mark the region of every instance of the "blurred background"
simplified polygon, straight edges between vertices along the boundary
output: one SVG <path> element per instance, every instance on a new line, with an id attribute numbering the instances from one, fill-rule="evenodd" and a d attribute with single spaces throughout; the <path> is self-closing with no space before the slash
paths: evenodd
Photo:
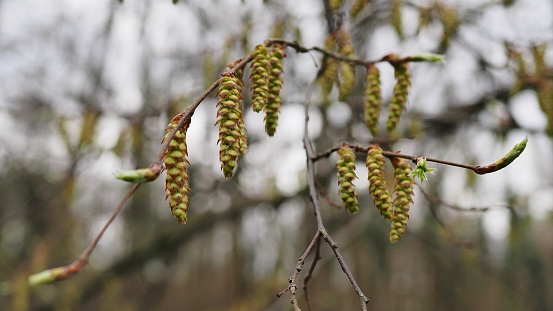
<path id="1" fill-rule="evenodd" d="M 85 268 L 75 279 L 30 289 L 25 283 L 30 274 L 72 262 L 101 228 L 131 185 L 113 178 L 116 170 L 148 167 L 158 153 L 166 125 L 173 116 L 183 110 L 220 76 L 228 63 L 251 52 L 253 47 L 269 37 L 296 40 L 306 46 L 323 46 L 332 17 L 341 16 L 359 57 L 373 61 L 389 53 L 410 55 L 428 51 L 446 55 L 444 64 L 412 64 L 413 79 L 408 108 L 399 126 L 399 140 L 392 145 L 395 151 L 472 164 L 489 164 L 500 158 L 516 143 L 529 136 L 528 147 L 519 159 L 503 170 L 483 177 L 459 168 L 434 165 L 439 171 L 417 187 L 408 230 L 398 245 L 388 243 L 389 224 L 381 218 L 368 193 L 367 172 L 361 155 L 357 166 L 360 213 L 351 216 L 339 204 L 334 156 L 317 162 L 317 176 L 325 224 L 339 246 L 361 288 L 370 299 L 369 310 L 553 310 L 553 56 L 553 5 L 550 0 L 365 1 L 360 12 L 351 11 L 351 0 L 329 15 L 322 0 L 296 1 L 181 1 L 175 5 L 169 0 L 120 1 L 108 0 L 0 0 L 0 295 L 0 310 L 290 310 L 289 295 L 277 298 L 317 228 L 307 192 L 305 152 L 302 143 L 305 91 L 316 77 L 321 64 L 321 54 L 298 54 L 289 48 L 285 63 L 283 103 L 276 135 L 270 139 L 263 131 L 263 115 L 251 112 L 248 94 L 245 99 L 249 149 L 232 180 L 225 180 L 219 169 L 214 93 L 197 109 L 188 132 L 191 196 L 188 224 L 182 226 L 172 217 L 165 198 L 163 178 L 140 188 L 107 232 Z M 372 137 L 363 122 L 364 70 L 358 70 L 356 88 L 347 102 L 338 102 L 335 89 L 326 104 L 317 88 L 311 99 L 309 133 L 318 152 L 345 142 L 367 144 Z M 314 310 L 359 310 L 358 298 L 327 244 L 322 244 L 321 259 L 310 282 L 309 295 Z M 394 85 L 393 68 L 381 63 L 384 115 Z M 302 309 L 307 309 L 302 290 L 298 295 Z M 300 275 L 300 289 L 308 265 Z"/>

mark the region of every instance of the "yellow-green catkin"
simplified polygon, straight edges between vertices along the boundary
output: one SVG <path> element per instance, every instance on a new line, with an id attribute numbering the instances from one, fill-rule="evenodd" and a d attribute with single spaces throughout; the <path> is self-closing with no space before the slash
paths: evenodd
<path id="1" fill-rule="evenodd" d="M 338 151 L 338 160 L 336 165 L 338 173 L 339 194 L 346 210 L 353 214 L 359 212 L 359 207 L 358 200 L 355 188 L 352 181 L 357 178 L 355 171 L 355 153 L 350 147 L 344 144 Z"/>
<path id="2" fill-rule="evenodd" d="M 324 103 L 328 103 L 329 99 L 328 97 L 332 90 L 334 85 L 337 81 L 339 64 L 335 58 L 331 57 L 325 55 L 323 61 L 323 65 L 319 74 L 317 81 L 321 89 L 322 94 Z M 333 33 L 329 33 L 325 40 L 324 46 L 325 50 L 333 52 L 336 46 L 336 39 Z"/>
<path id="3" fill-rule="evenodd" d="M 390 231 L 389 238 L 390 242 L 394 243 L 398 242 L 401 237 L 405 232 L 409 215 L 409 209 L 412 202 L 412 198 L 414 194 L 413 187 L 415 183 L 410 174 L 412 170 L 411 166 L 408 160 L 398 157 L 392 158 L 392 164 L 394 168 L 394 177 L 395 181 L 393 207 L 392 221 Z"/>
<path id="4" fill-rule="evenodd" d="M 349 12 L 352 19 L 356 17 L 371 1 L 369 0 L 354 0 L 350 8 L 350 10 Z"/>
<path id="5" fill-rule="evenodd" d="M 507 49 L 508 57 L 513 60 L 516 65 L 515 73 L 516 77 L 516 83 L 512 86 L 511 90 L 511 94 L 515 94 L 520 91 L 524 88 L 527 82 L 528 76 L 528 71 L 525 59 L 521 51 L 514 49 L 508 46 Z"/>
<path id="6" fill-rule="evenodd" d="M 390 14 L 391 23 L 395 30 L 399 38 L 403 40 L 404 36 L 402 24 L 402 0 L 391 0 L 391 16 Z"/>
<path id="7" fill-rule="evenodd" d="M 186 223 L 187 219 L 187 212 L 189 204 L 189 192 L 190 188 L 187 167 L 189 163 L 187 159 L 187 155 L 186 132 L 189 124 L 185 124 L 174 136 L 169 143 L 163 161 L 166 172 L 166 199 L 168 199 L 172 215 L 181 223 Z M 166 130 L 167 133 L 163 139 L 162 143 L 166 140 L 182 118 L 183 112 L 174 117 L 169 124 Z"/>
<path id="8" fill-rule="evenodd" d="M 344 0 L 329 0 L 328 3 L 330 11 L 336 11 L 340 9 L 343 5 L 344 4 Z"/>
<path id="9" fill-rule="evenodd" d="M 232 176 L 238 161 L 238 155 L 242 154 L 245 146 L 241 146 L 244 142 L 243 132 L 240 125 L 243 124 L 241 84 L 240 80 L 232 72 L 223 73 L 217 96 L 219 99 L 217 106 L 217 120 L 216 125 L 219 125 L 219 137 L 218 142 L 220 146 L 220 154 L 221 168 L 224 174 L 227 178 Z"/>
<path id="10" fill-rule="evenodd" d="M 437 52 L 442 55 L 448 48 L 449 44 L 456 34 L 460 24 L 459 16 L 455 8 L 447 6 L 442 4 L 438 4 L 437 8 L 439 19 L 443 26 L 443 32 Z"/>
<path id="11" fill-rule="evenodd" d="M 286 57 L 285 46 L 279 44 L 275 44 L 270 52 L 270 57 L 271 69 L 269 77 L 269 89 L 268 100 L 265 109 L 265 130 L 268 135 L 272 136 L 275 134 L 278 122 L 278 118 L 281 102 L 281 98 L 280 94 L 283 84 L 282 78 L 284 57 Z"/>
<path id="12" fill-rule="evenodd" d="M 365 79 L 366 83 L 364 95 L 365 95 L 364 104 L 364 119 L 367 126 L 374 138 L 378 135 L 378 127 L 381 111 L 382 100 L 381 93 L 381 89 L 380 72 L 375 64 L 370 64 L 367 68 Z"/>
<path id="13" fill-rule="evenodd" d="M 392 97 L 390 101 L 388 118 L 386 124 L 387 131 L 390 133 L 395 129 L 400 120 L 402 114 L 407 104 L 407 100 L 408 96 L 409 88 L 411 84 L 410 78 L 409 63 L 405 62 L 394 63 L 394 74 L 396 79 L 396 83 L 395 83 Z"/>
<path id="14" fill-rule="evenodd" d="M 253 52 L 253 60 L 250 66 L 251 71 L 250 75 L 252 98 L 252 107 L 255 112 L 261 112 L 267 103 L 269 94 L 269 81 L 271 69 L 271 64 L 269 58 L 269 51 L 265 45 L 261 44 L 256 46 Z"/>
<path id="15" fill-rule="evenodd" d="M 352 62 L 340 61 L 339 71 L 340 77 L 339 95 L 338 99 L 345 102 L 350 95 L 354 87 L 355 81 L 355 66 Z M 336 33 L 336 41 L 339 53 L 343 56 L 349 58 L 355 58 L 355 54 L 352 42 L 349 35 L 342 26 Z"/>
<path id="16" fill-rule="evenodd" d="M 546 50 L 547 46 L 544 44 L 539 45 L 534 45 L 531 50 L 534 60 L 535 76 L 538 81 L 535 88 L 539 104 L 547 119 L 548 125 L 547 123 L 546 133 L 551 136 L 553 136 L 553 81 L 550 77 L 549 70 L 545 60 Z"/>
<path id="17" fill-rule="evenodd" d="M 392 202 L 387 183 L 385 171 L 385 159 L 383 155 L 381 147 L 377 144 L 369 146 L 366 160 L 366 164 L 368 171 L 369 191 L 373 197 L 375 206 L 379 209 L 380 213 L 385 219 L 390 220 L 392 219 Z"/>
<path id="18" fill-rule="evenodd" d="M 239 123 L 238 126 L 240 133 L 239 141 L 240 145 L 240 154 L 244 156 L 248 148 L 247 137 L 246 129 L 243 114 L 243 105 L 242 96 L 240 96 L 239 105 L 240 118 L 238 120 Z M 242 67 L 241 69 L 236 70 L 234 75 L 237 79 L 239 83 L 238 84 L 237 91 L 239 94 L 243 94 L 244 83 L 243 82 L 244 71 Z M 241 58 L 228 65 L 229 68 L 232 69 L 240 63 L 243 59 Z"/>

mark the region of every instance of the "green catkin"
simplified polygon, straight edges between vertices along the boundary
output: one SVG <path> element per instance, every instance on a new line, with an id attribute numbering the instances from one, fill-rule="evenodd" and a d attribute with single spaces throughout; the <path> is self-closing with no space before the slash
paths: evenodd
<path id="1" fill-rule="evenodd" d="M 261 44 L 256 46 L 253 52 L 253 60 L 250 66 L 251 70 L 250 75 L 252 98 L 252 107 L 255 112 L 259 112 L 263 110 L 267 103 L 269 94 L 269 81 L 271 69 L 271 64 L 269 58 L 269 51 L 265 45 Z"/>
<path id="2" fill-rule="evenodd" d="M 185 224 L 187 220 L 187 212 L 189 204 L 189 191 L 190 189 L 187 168 L 189 164 L 187 157 L 186 133 L 189 123 L 175 133 L 168 146 L 163 161 L 166 172 L 166 199 L 168 199 L 172 214 L 180 223 Z M 167 133 L 163 139 L 162 143 L 167 139 L 184 114 L 182 113 L 174 117 L 169 124 L 166 130 Z"/>
<path id="3" fill-rule="evenodd" d="M 528 77 L 528 72 L 526 62 L 523 55 L 520 51 L 508 48 L 508 52 L 509 58 L 513 60 L 516 64 L 516 72 L 515 70 L 516 77 L 516 81 L 511 90 L 511 94 L 515 94 L 520 91 L 525 87 L 526 81 Z"/>
<path id="4" fill-rule="evenodd" d="M 270 57 L 271 69 L 269 77 L 269 89 L 268 100 L 265 109 L 265 130 L 268 135 L 272 136 L 275 134 L 278 122 L 278 118 L 281 102 L 281 98 L 280 94 L 283 84 L 282 78 L 284 57 L 286 57 L 285 46 L 277 44 L 275 44 L 270 52 Z"/>
<path id="5" fill-rule="evenodd" d="M 411 84 L 410 77 L 409 64 L 405 62 L 394 63 L 394 74 L 396 79 L 396 83 L 395 83 L 392 97 L 390 101 L 388 118 L 386 124 L 387 131 L 390 133 L 394 130 L 399 122 L 404 109 L 406 108 L 409 89 Z"/>
<path id="6" fill-rule="evenodd" d="M 375 206 L 379 209 L 380 213 L 385 219 L 390 220 L 392 219 L 392 202 L 387 183 L 385 172 L 385 159 L 383 155 L 382 150 L 378 144 L 369 146 L 366 160 L 366 164 L 368 171 L 369 191 L 373 197 Z"/>
<path id="7" fill-rule="evenodd" d="M 378 68 L 374 64 L 370 64 L 367 68 L 365 79 L 366 83 L 365 91 L 364 108 L 364 119 L 367 126 L 374 138 L 378 135 L 378 125 L 380 117 L 381 111 L 382 100 L 381 95 L 381 89 L 380 72 Z"/>
<path id="8" fill-rule="evenodd" d="M 328 3 L 330 11 L 336 11 L 340 9 L 343 5 L 344 4 L 344 0 L 329 0 Z"/>
<path id="9" fill-rule="evenodd" d="M 338 160 L 336 165 L 338 173 L 339 194 L 346 210 L 353 214 L 357 213 L 359 210 L 358 200 L 355 188 L 352 181 L 357 178 L 355 171 L 355 153 L 351 148 L 344 144 L 338 151 Z"/>
<path id="10" fill-rule="evenodd" d="M 335 58 L 325 55 L 323 61 L 323 66 L 318 76 L 317 81 L 321 89 L 322 94 L 324 103 L 328 103 L 329 99 L 328 97 L 331 92 L 333 87 L 337 80 L 338 74 L 339 63 Z M 336 39 L 333 33 L 329 33 L 325 40 L 324 46 L 325 50 L 333 52 L 336 46 Z"/>
<path id="11" fill-rule="evenodd" d="M 449 46 L 450 43 L 453 38 L 458 30 L 460 24 L 459 17 L 455 9 L 447 6 L 439 4 L 437 8 L 439 19 L 443 26 L 443 31 L 439 46 L 437 50 L 440 54 L 445 52 Z"/>
<path id="12" fill-rule="evenodd" d="M 370 2 L 370 0 L 354 0 L 350 8 L 350 10 L 349 12 L 352 19 L 356 17 Z"/>
<path id="13" fill-rule="evenodd" d="M 229 72 L 225 72 L 219 87 L 217 96 L 219 99 L 217 106 L 217 120 L 216 125 L 219 125 L 219 137 L 218 142 L 220 146 L 220 154 L 221 168 L 226 178 L 231 177 L 238 162 L 238 156 L 244 152 L 246 147 L 241 145 L 245 143 L 245 130 L 241 130 L 243 123 L 242 106 L 241 81 L 237 78 L 235 74 Z"/>
<path id="14" fill-rule="evenodd" d="M 350 95 L 354 87 L 355 81 L 355 65 L 352 63 L 343 61 L 340 63 L 339 70 L 340 77 L 341 79 L 339 89 L 339 95 L 338 99 L 345 102 Z M 336 41 L 339 53 L 343 56 L 349 58 L 355 58 L 355 54 L 351 40 L 349 35 L 342 26 L 336 33 Z"/>
<path id="15" fill-rule="evenodd" d="M 407 225 L 407 221 L 409 217 L 409 207 L 412 202 L 412 197 L 414 194 L 413 189 L 414 181 L 410 174 L 412 170 L 411 166 L 408 160 L 397 157 L 392 158 L 392 164 L 394 167 L 394 174 L 395 184 L 394 191 L 395 197 L 392 204 L 393 208 L 392 220 L 389 237 L 390 243 L 397 243 L 401 237 L 405 232 Z"/>
<path id="16" fill-rule="evenodd" d="M 391 23 L 395 30 L 399 38 L 402 40 L 404 37 L 402 22 L 403 17 L 402 16 L 402 0 L 391 0 L 391 16 L 390 14 Z"/>
<path id="17" fill-rule="evenodd" d="M 532 54 L 534 59 L 535 75 L 539 80 L 535 88 L 536 93 L 539 104 L 547 120 L 547 124 L 546 133 L 551 136 L 553 136 L 553 82 L 549 76 L 549 70 L 545 61 L 546 47 L 545 43 L 540 45 L 536 45 L 532 47 Z"/>
<path id="18" fill-rule="evenodd" d="M 239 108 L 240 116 L 238 120 L 238 126 L 240 133 L 239 141 L 240 145 L 240 154 L 244 156 L 247 151 L 248 147 L 247 140 L 247 133 L 244 121 L 243 112 L 243 103 L 242 96 L 240 96 L 239 104 Z M 235 72 L 235 76 L 238 80 L 238 84 L 237 91 L 239 94 L 243 94 L 243 90 L 244 86 L 243 80 L 244 70 L 240 69 Z M 235 67 L 239 63 L 243 60 L 239 59 L 227 66 L 231 69 Z"/>

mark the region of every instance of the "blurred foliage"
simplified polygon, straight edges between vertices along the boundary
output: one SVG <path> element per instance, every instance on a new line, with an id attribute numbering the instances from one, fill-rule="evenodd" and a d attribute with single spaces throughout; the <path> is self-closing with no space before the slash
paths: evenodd
<path id="1" fill-rule="evenodd" d="M 360 210 L 355 216 L 333 207 L 339 202 L 334 158 L 317 163 L 317 180 L 327 202 L 321 207 L 328 226 L 374 310 L 553 310 L 553 197 L 552 145 L 553 111 L 553 55 L 550 47 L 551 3 L 545 0 L 529 6 L 530 0 L 469 2 L 435 1 L 310 1 L 79 1 L 62 5 L 42 0 L 10 1 L 0 1 L 0 265 L 0 310 L 289 310 L 289 296 L 278 299 L 275 294 L 287 286 L 288 279 L 316 228 L 306 190 L 303 148 L 301 142 L 303 115 L 300 105 L 321 64 L 320 55 L 301 55 L 289 50 L 284 69 L 283 107 L 274 139 L 263 134 L 262 116 L 246 113 L 250 150 L 228 182 L 219 171 L 214 94 L 195 113 L 188 134 L 191 191 L 188 224 L 180 225 L 170 216 L 161 181 L 141 187 L 102 241 L 86 269 L 74 279 L 36 288 L 27 288 L 27 276 L 40 270 L 70 263 L 90 241 L 130 186 L 113 178 L 116 170 L 147 167 L 157 154 L 166 125 L 224 71 L 224 67 L 270 37 L 280 37 L 322 47 L 326 36 L 339 28 L 348 32 L 356 56 L 373 61 L 390 52 L 406 55 L 423 52 L 445 54 L 445 64 L 412 64 L 413 88 L 396 135 L 402 139 L 384 148 L 469 163 L 489 163 L 528 134 L 530 151 L 506 169 L 480 179 L 459 169 L 441 167 L 423 186 L 435 199 L 426 198 L 417 188 L 408 231 L 397 245 L 388 243 L 388 223 L 381 219 L 366 190 L 358 187 Z M 340 102 L 332 81 L 329 88 L 313 97 L 312 134 L 318 152 L 346 141 L 366 144 L 372 136 L 364 124 L 362 87 L 355 87 L 346 102 Z M 359 300 L 326 245 L 321 245 L 321 258 L 308 289 L 314 310 L 356 310 Z M 379 65 L 383 85 L 390 89 L 394 79 L 391 68 Z M 364 82 L 364 72 L 356 73 L 356 86 Z M 517 25 L 508 32 L 493 25 Z M 465 210 L 471 207 L 490 207 L 482 212 Z M 300 289 L 300 304 L 305 308 L 305 296 Z M 385 104 L 392 94 L 383 94 Z"/>

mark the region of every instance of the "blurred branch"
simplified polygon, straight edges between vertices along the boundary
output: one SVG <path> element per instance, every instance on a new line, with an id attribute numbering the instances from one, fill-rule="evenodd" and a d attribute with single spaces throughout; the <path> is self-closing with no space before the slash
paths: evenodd
<path id="1" fill-rule="evenodd" d="M 514 208 L 512 206 L 501 204 L 493 205 L 482 207 L 462 207 L 445 201 L 439 197 L 426 191 L 419 185 L 419 188 L 424 197 L 430 202 L 434 204 L 442 205 L 450 209 L 460 212 L 486 212 L 495 207 L 507 209 L 514 212 Z"/>

